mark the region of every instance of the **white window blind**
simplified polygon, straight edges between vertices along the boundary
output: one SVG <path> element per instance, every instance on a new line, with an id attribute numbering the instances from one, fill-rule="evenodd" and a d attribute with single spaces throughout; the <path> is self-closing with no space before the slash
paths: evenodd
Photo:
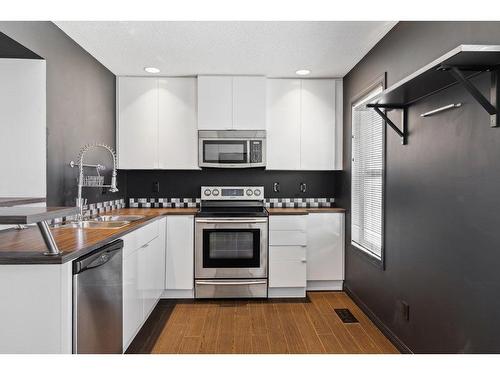
<path id="1" fill-rule="evenodd" d="M 369 93 L 354 105 L 352 109 L 352 143 L 351 206 L 352 210 L 351 221 L 351 232 L 352 244 L 376 258 L 381 260 L 383 237 L 383 191 L 384 169 L 384 124 L 380 116 L 371 108 L 366 108 L 366 102 L 381 92 L 383 88 L 381 85 Z"/>

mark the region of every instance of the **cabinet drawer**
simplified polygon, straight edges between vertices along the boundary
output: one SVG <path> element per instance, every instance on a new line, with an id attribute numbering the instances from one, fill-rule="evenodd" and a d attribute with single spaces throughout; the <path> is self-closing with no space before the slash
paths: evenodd
<path id="1" fill-rule="evenodd" d="M 136 236 L 137 240 L 136 244 L 137 248 L 139 248 L 145 245 L 150 242 L 159 235 L 159 220 L 155 220 L 155 221 L 143 227 L 136 230 Z"/>
<path id="2" fill-rule="evenodd" d="M 287 245 L 305 246 L 307 243 L 307 236 L 306 232 L 282 230 L 283 231 L 270 231 L 269 238 L 269 246 L 289 246 Z"/>
<path id="3" fill-rule="evenodd" d="M 306 215 L 272 215 L 269 219 L 269 227 L 270 231 L 306 231 Z"/>
<path id="4" fill-rule="evenodd" d="M 301 262 L 306 260 L 306 247 L 302 246 L 270 246 L 269 251 L 269 262 L 290 261 L 301 261 Z"/>
<path id="5" fill-rule="evenodd" d="M 136 231 L 134 231 L 127 234 L 120 238 L 124 241 L 123 254 L 123 258 L 125 258 L 129 256 L 138 249 Z"/>

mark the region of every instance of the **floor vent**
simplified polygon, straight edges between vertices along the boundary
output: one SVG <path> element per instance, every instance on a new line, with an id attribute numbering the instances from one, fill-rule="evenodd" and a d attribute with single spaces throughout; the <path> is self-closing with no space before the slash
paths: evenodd
<path id="1" fill-rule="evenodd" d="M 349 309 L 341 308 L 339 309 L 334 309 L 337 314 L 344 324 L 345 323 L 357 323 L 358 321 L 350 311 Z"/>

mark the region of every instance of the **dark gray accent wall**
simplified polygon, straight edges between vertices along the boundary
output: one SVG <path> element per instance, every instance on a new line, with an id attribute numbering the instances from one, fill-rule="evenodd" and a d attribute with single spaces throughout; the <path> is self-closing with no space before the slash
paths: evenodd
<path id="1" fill-rule="evenodd" d="M 62 31 L 53 22 L 37 21 L 1 21 L 0 31 L 36 54 L 46 60 L 47 76 L 47 204 L 52 206 L 57 205 L 73 205 L 76 192 L 76 184 L 77 170 L 68 167 L 69 162 L 76 159 L 80 147 L 87 143 L 95 141 L 104 142 L 115 147 L 115 76 Z M 123 196 L 122 192 L 114 194 L 89 189 L 84 193 L 90 202 L 113 199 Z M 99 161 L 109 167 L 112 165 L 107 154 L 98 150 L 89 154 L 87 161 L 91 163 Z M 30 150 L 21 150 L 22 153 Z"/>
<path id="2" fill-rule="evenodd" d="M 262 168 L 240 169 L 219 169 L 214 168 L 198 170 L 171 170 L 165 171 L 143 170 L 136 170 L 120 171 L 121 176 L 125 175 L 128 197 L 133 198 L 163 197 L 174 198 L 193 198 L 200 197 L 200 186 L 205 185 L 245 185 L 264 186 L 266 198 L 328 198 L 335 197 L 335 189 L 339 183 L 340 171 L 267 171 Z M 276 181 L 280 184 L 280 191 L 277 193 L 273 191 L 273 185 Z M 306 183 L 307 187 L 305 194 L 300 191 L 300 183 Z M 159 185 L 159 191 L 154 191 L 154 185 L 157 181 Z"/>
<path id="3" fill-rule="evenodd" d="M 350 245 L 350 213 L 346 218 L 346 288 L 414 353 L 500 353 L 500 301 L 498 294 L 500 283 L 500 237 L 498 211 L 500 204 L 500 128 L 489 128 L 489 116 L 461 86 L 453 86 L 410 107 L 408 117 L 409 137 L 407 146 L 402 146 L 399 139 L 391 129 L 387 129 L 386 172 L 385 270 L 376 267 Z M 375 79 L 386 71 L 389 86 L 460 44 L 500 44 L 500 22 L 401 22 L 382 39 L 344 79 L 344 172 L 337 204 L 350 208 L 351 100 Z M 419 114 L 441 106 L 462 101 L 463 107 L 422 119 Z M 489 75 L 485 73 L 474 81 L 486 96 L 489 89 Z M 410 320 L 404 321 L 399 304 L 402 299 L 410 305 Z M 394 116 L 395 123 L 399 124 L 399 116 Z"/>

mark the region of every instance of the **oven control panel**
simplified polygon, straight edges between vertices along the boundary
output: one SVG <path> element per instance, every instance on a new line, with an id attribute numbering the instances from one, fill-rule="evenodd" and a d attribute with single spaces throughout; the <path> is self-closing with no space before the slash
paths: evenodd
<path id="1" fill-rule="evenodd" d="M 257 200 L 261 201 L 264 200 L 264 186 L 201 186 L 201 199 L 204 200 Z"/>

